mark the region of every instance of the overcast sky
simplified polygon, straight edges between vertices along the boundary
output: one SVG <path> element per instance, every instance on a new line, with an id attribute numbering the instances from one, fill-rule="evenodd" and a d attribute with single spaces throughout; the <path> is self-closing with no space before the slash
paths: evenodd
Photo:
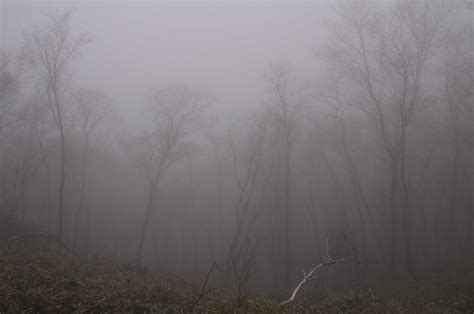
<path id="1" fill-rule="evenodd" d="M 1 0 L 1 39 L 2 49 L 16 54 L 22 42 L 22 32 L 36 23 L 41 24 L 45 12 L 75 8 L 74 28 L 78 31 L 88 31 L 95 41 L 85 47 L 83 56 L 76 64 L 75 84 L 105 91 L 113 97 L 126 116 L 134 117 L 143 102 L 143 95 L 149 88 L 181 83 L 206 90 L 216 95 L 219 100 L 218 104 L 226 113 L 241 112 L 243 108 L 257 107 L 264 96 L 261 75 L 269 61 L 282 60 L 289 61 L 300 79 L 305 80 L 317 76 L 319 69 L 313 50 L 318 48 L 324 40 L 324 24 L 328 11 L 327 4 L 321 1 L 303 2 L 233 1 L 187 2 L 139 1 L 128 2 L 108 1 L 14 1 Z"/>

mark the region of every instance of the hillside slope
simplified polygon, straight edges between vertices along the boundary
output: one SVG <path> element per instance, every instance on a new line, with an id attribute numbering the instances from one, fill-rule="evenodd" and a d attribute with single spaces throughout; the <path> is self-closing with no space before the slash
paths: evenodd
<path id="1" fill-rule="evenodd" d="M 0 247 L 0 312 L 88 312 L 188 312 L 200 290 L 168 281 L 161 281 L 156 277 L 124 270 L 112 265 L 104 265 L 87 262 L 77 258 L 63 256 L 50 251 Z M 201 299 L 194 310 L 198 312 L 275 312 L 354 313 L 466 313 L 474 311 L 474 273 L 464 276 L 461 280 L 441 281 L 413 288 L 396 295 L 377 296 L 377 294 L 353 296 L 325 296 L 305 297 L 283 307 L 278 306 L 278 300 L 269 297 L 253 296 L 247 298 L 242 307 L 237 308 L 234 295 L 221 291 L 214 290 Z"/>

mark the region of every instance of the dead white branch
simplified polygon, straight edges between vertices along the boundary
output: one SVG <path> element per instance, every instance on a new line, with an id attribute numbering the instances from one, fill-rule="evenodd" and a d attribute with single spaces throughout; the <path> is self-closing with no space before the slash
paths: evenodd
<path id="1" fill-rule="evenodd" d="M 327 260 L 319 264 L 314 267 L 307 273 L 303 268 L 303 278 L 296 287 L 290 297 L 284 301 L 280 303 L 280 306 L 284 305 L 293 301 L 301 288 L 307 283 L 318 278 L 316 274 L 319 270 L 325 267 L 338 263 L 344 263 L 356 260 L 352 259 L 332 259 L 329 252 L 329 238 L 326 241 L 326 250 Z"/>

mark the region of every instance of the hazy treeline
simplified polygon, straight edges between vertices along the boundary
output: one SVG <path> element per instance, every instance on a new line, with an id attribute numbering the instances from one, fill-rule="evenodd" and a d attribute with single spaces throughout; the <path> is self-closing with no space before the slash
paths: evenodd
<path id="1" fill-rule="evenodd" d="M 203 91 L 187 85 L 152 86 L 136 103 L 141 103 L 142 127 L 131 130 L 124 127 L 127 118 L 114 103 L 114 95 L 83 87 L 74 80 L 75 63 L 93 42 L 93 34 L 77 32 L 71 24 L 75 15 L 70 11 L 47 15 L 46 22 L 25 30 L 22 49 L 16 54 L 0 54 L 0 212 L 4 226 L 26 224 L 54 235 L 63 243 L 83 256 L 95 256 L 146 265 L 153 271 L 186 279 L 207 271 L 214 260 L 221 266 L 223 285 L 279 290 L 291 287 L 302 275 L 301 268 L 313 266 L 329 254 L 361 261 L 333 267 L 329 276 L 314 283 L 359 287 L 388 276 L 416 276 L 430 271 L 459 270 L 472 265 L 474 258 L 474 99 L 473 24 L 465 17 L 473 14 L 469 2 L 401 1 L 382 3 L 366 1 L 345 1 L 334 5 L 327 23 L 328 41 L 315 46 L 315 59 L 325 67 L 313 69 L 324 79 L 302 84 L 288 62 L 270 62 L 261 80 L 261 100 L 248 114 L 222 119 L 213 90 Z"/>

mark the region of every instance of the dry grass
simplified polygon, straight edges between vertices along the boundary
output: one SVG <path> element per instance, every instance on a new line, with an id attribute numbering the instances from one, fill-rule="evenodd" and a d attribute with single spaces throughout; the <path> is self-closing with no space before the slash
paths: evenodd
<path id="1" fill-rule="evenodd" d="M 0 252 L 0 312 L 33 312 L 37 313 L 50 312 L 187 312 L 198 293 L 198 289 L 169 282 L 163 282 L 154 276 L 126 271 L 116 266 L 95 264 L 75 258 L 59 255 L 54 252 L 45 250 L 27 250 L 14 247 L 1 247 Z M 439 281 L 429 285 L 413 287 L 396 295 L 375 297 L 371 295 L 345 296 L 307 296 L 283 307 L 278 306 L 279 300 L 268 297 L 253 296 L 246 299 L 242 307 L 236 308 L 236 295 L 215 290 L 204 297 L 195 308 L 195 312 L 287 312 L 342 313 L 466 313 L 474 311 L 474 274 L 472 273 L 459 280 Z"/>

